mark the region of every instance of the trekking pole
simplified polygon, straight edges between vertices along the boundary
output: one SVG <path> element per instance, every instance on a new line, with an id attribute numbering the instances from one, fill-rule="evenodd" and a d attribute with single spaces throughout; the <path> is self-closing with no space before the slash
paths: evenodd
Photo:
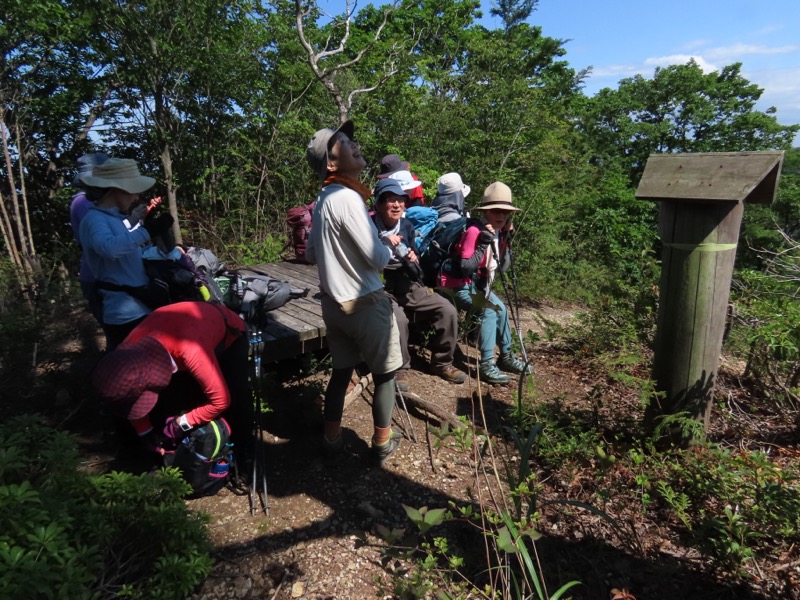
<path id="1" fill-rule="evenodd" d="M 261 423 L 261 391 L 260 387 L 261 371 L 261 357 L 263 349 L 263 341 L 261 331 L 257 329 L 250 334 L 250 342 L 253 360 L 254 383 L 257 388 L 254 392 L 255 411 L 253 427 L 254 441 L 254 447 L 250 489 L 249 490 L 249 500 L 251 516 L 255 516 L 260 510 L 257 505 L 260 501 L 261 509 L 267 517 L 269 512 L 265 466 L 263 442 L 262 438 L 263 430 Z"/>
<path id="2" fill-rule="evenodd" d="M 520 345 L 522 355 L 526 370 L 530 362 L 527 355 L 522 330 L 522 325 L 519 316 L 518 295 L 514 282 L 516 279 L 514 268 L 513 254 L 511 254 L 511 249 L 509 244 L 508 249 L 510 260 L 510 270 L 512 274 L 512 284 L 516 296 L 512 299 L 506 280 L 505 274 L 499 268 L 500 262 L 499 249 L 493 245 L 493 250 L 498 266 L 498 270 L 502 287 L 506 298 L 507 309 L 510 314 L 513 321 Z"/>
<path id="3" fill-rule="evenodd" d="M 408 424 L 412 439 L 413 439 L 414 443 L 417 443 L 417 439 L 415 431 L 408 410 L 404 395 L 403 394 L 400 389 L 396 387 L 396 392 L 399 397 L 402 404 L 403 411 L 405 412 L 406 420 Z M 395 403 L 395 409 L 397 406 Z"/>

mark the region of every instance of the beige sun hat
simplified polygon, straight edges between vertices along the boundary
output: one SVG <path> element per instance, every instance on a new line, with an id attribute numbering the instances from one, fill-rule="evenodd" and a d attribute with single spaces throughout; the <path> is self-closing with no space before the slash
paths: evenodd
<path id="1" fill-rule="evenodd" d="M 489 185 L 484 192 L 481 204 L 474 209 L 481 210 L 496 209 L 510 211 L 520 211 L 520 209 L 512 205 L 512 193 L 510 188 L 505 184 L 501 182 L 496 182 Z"/>
<path id="2" fill-rule="evenodd" d="M 95 166 L 91 175 L 81 175 L 81 181 L 89 187 L 102 188 L 116 188 L 132 194 L 139 194 L 151 188 L 156 183 L 154 178 L 141 175 L 135 161 L 130 159 L 109 158 L 104 164 Z"/>

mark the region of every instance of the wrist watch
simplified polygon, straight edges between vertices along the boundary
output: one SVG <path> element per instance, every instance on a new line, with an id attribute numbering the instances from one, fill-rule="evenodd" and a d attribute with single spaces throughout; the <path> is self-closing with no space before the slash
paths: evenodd
<path id="1" fill-rule="evenodd" d="M 178 417 L 177 422 L 180 427 L 182 431 L 186 432 L 191 431 L 192 427 L 189 423 L 185 415 L 180 415 L 182 416 Z"/>

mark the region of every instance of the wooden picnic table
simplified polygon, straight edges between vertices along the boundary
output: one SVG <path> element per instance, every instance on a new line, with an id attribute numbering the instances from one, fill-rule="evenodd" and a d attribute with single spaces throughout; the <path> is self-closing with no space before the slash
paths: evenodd
<path id="1" fill-rule="evenodd" d="M 293 299 L 280 308 L 270 311 L 266 315 L 267 324 L 262 330 L 264 345 L 262 361 L 277 361 L 326 347 L 326 329 L 322 317 L 318 273 L 316 265 L 311 265 L 292 260 L 273 263 L 257 265 L 253 267 L 279 280 L 288 281 L 293 287 L 310 290 L 306 297 Z"/>

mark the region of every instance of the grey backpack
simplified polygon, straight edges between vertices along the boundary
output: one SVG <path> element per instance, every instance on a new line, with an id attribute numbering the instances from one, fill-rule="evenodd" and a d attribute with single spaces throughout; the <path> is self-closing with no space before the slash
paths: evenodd
<path id="1" fill-rule="evenodd" d="M 186 250 L 186 253 L 192 261 L 197 269 L 204 272 L 208 278 L 213 278 L 224 268 L 224 264 L 221 263 L 216 255 L 210 250 L 204 248 L 190 247 Z"/>
<path id="2" fill-rule="evenodd" d="M 223 275 L 230 279 L 230 297 L 226 303 L 229 308 L 239 313 L 248 324 L 265 325 L 266 313 L 282 306 L 292 299 L 306 296 L 310 288 L 302 289 L 294 288 L 290 283 L 273 278 L 265 272 L 255 267 L 244 267 L 236 270 L 225 271 Z"/>

